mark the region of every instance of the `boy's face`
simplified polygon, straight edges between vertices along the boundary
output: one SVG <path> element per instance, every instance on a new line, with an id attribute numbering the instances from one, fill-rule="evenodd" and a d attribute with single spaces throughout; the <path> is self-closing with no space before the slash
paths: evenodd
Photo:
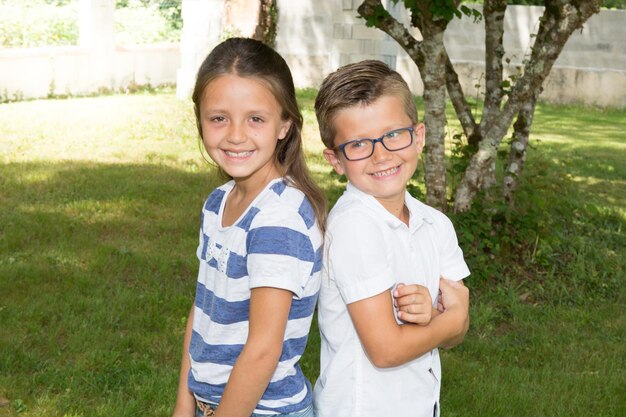
<path id="1" fill-rule="evenodd" d="M 416 169 L 418 160 L 424 146 L 424 125 L 420 123 L 414 126 L 405 111 L 403 103 L 399 97 L 392 95 L 384 95 L 368 106 L 354 106 L 339 111 L 333 121 L 336 133 L 335 140 L 336 150 L 328 149 L 324 150 L 324 156 L 339 175 L 345 175 L 352 184 L 362 191 L 376 198 L 384 207 L 393 212 L 398 206 L 404 204 L 404 195 L 407 183 Z M 366 138 L 375 139 L 392 130 L 407 127 L 414 127 L 413 143 L 407 148 L 391 152 L 386 149 L 381 142 L 377 142 L 374 147 L 374 152 L 370 158 L 355 161 L 347 160 L 344 154 L 336 147 L 352 140 Z"/>

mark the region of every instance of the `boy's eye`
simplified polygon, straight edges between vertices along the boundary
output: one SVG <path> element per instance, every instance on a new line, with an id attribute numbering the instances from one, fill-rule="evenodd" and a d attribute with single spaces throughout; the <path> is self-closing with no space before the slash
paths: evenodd
<path id="1" fill-rule="evenodd" d="M 212 118 L 211 116 L 209 120 L 212 122 L 221 122 L 225 121 L 225 118 L 222 116 L 213 116 Z"/>
<path id="2" fill-rule="evenodd" d="M 349 148 L 356 150 L 362 149 L 368 146 L 368 141 L 366 140 L 356 140 L 349 143 Z"/>
<path id="3" fill-rule="evenodd" d="M 385 134 L 385 139 L 394 139 L 401 135 L 399 131 L 392 131 Z"/>
<path id="4" fill-rule="evenodd" d="M 256 116 L 252 116 L 251 119 L 252 121 L 256 123 L 260 123 L 264 121 L 263 120 L 261 117 Z"/>

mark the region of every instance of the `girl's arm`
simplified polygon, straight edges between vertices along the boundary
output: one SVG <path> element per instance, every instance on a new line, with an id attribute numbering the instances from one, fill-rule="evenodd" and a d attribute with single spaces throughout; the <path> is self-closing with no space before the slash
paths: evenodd
<path id="1" fill-rule="evenodd" d="M 190 368 L 189 349 L 193 323 L 194 311 L 193 304 L 190 312 L 185 331 L 182 356 L 178 390 L 176 404 L 173 414 L 173 417 L 193 417 L 195 414 L 195 400 L 193 395 L 188 388 L 188 376 Z"/>
<path id="2" fill-rule="evenodd" d="M 469 290 L 464 286 L 454 286 L 442 279 L 440 286 L 446 295 L 446 310 L 432 319 L 427 326 L 405 325 L 398 325 L 395 320 L 393 312 L 392 300 L 388 291 L 353 303 L 348 305 L 348 310 L 366 352 L 375 366 L 385 368 L 398 366 L 416 358 L 437 347 L 448 343 L 467 331 L 468 324 Z"/>
<path id="3" fill-rule="evenodd" d="M 267 287 L 251 289 L 249 332 L 247 341 L 233 368 L 220 403 L 215 415 L 219 417 L 249 417 L 262 397 L 278 364 L 282 351 L 284 335 L 292 300 L 293 293 L 287 290 Z"/>

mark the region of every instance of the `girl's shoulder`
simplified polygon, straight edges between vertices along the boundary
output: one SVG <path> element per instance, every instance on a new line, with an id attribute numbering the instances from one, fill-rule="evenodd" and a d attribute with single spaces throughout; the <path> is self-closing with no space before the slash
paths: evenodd
<path id="1" fill-rule="evenodd" d="M 209 194 L 204 203 L 203 211 L 208 211 L 217 214 L 224 198 L 233 187 L 234 185 L 234 181 L 230 181 L 217 187 Z"/>
<path id="2" fill-rule="evenodd" d="M 316 218 L 312 205 L 308 199 L 302 191 L 290 184 L 287 179 L 281 178 L 272 182 L 264 192 L 262 197 L 255 202 L 255 208 L 258 212 L 254 223 L 266 225 L 272 223 L 278 226 L 285 226 L 310 229 L 315 225 Z"/>

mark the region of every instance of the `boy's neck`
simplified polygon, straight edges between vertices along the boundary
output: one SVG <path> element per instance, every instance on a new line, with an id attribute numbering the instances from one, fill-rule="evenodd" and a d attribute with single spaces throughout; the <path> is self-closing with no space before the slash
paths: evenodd
<path id="1" fill-rule="evenodd" d="M 396 217 L 408 226 L 409 224 L 409 218 L 410 216 L 408 208 L 405 203 L 404 197 L 402 200 L 394 201 L 389 201 L 385 200 L 377 199 L 382 206 L 394 216 Z"/>

